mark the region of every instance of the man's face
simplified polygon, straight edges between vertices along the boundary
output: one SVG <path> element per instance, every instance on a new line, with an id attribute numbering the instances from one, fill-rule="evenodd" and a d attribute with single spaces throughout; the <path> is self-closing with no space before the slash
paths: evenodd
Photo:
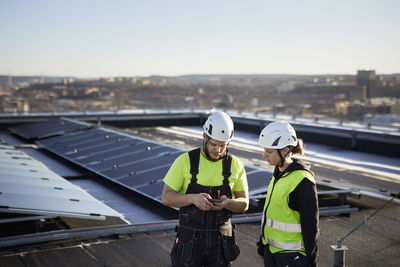
<path id="1" fill-rule="evenodd" d="M 210 157 L 214 160 L 217 160 L 221 158 L 225 153 L 228 143 L 228 141 L 224 142 L 222 141 L 218 141 L 214 139 L 210 138 L 206 148 Z M 206 138 L 205 136 L 204 138 Z"/>

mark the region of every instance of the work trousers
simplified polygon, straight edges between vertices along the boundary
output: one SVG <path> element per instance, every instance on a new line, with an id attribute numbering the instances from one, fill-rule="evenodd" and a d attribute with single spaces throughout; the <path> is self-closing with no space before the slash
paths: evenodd
<path id="1" fill-rule="evenodd" d="M 199 267 L 203 266 L 212 267 L 224 267 L 231 266 L 230 262 L 226 262 L 224 255 L 221 239 L 222 238 L 218 230 L 216 231 L 211 231 L 197 232 L 190 238 L 178 235 L 175 241 L 171 254 L 172 266 L 175 267 Z"/>
<path id="2" fill-rule="evenodd" d="M 302 254 L 298 252 L 282 253 L 271 253 L 269 249 L 269 246 L 265 246 L 264 249 L 264 266 L 267 267 L 310 267 L 310 265 L 307 259 L 307 257 Z"/>

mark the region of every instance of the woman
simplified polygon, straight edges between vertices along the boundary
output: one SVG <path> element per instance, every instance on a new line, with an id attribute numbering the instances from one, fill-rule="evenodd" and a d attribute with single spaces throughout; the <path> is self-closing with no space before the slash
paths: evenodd
<path id="1" fill-rule="evenodd" d="M 316 185 L 313 173 L 307 165 L 299 159 L 292 157 L 296 154 L 302 155 L 304 151 L 302 140 L 297 138 L 294 128 L 287 122 L 277 121 L 269 124 L 260 132 L 259 143 L 264 149 L 263 156 L 270 165 L 275 167 L 268 189 L 263 212 L 260 241 L 258 243 L 258 252 L 264 259 L 264 265 L 269 267 L 294 266 L 316 266 L 318 231 L 318 202 Z"/>

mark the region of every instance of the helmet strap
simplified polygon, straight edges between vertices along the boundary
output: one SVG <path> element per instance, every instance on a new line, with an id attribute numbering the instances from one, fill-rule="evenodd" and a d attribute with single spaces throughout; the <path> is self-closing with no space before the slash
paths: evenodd
<path id="1" fill-rule="evenodd" d="M 281 151 L 280 149 L 277 149 L 278 154 L 280 158 L 280 162 L 279 167 L 283 167 L 285 160 L 286 159 L 282 156 Z"/>
<path id="2" fill-rule="evenodd" d="M 286 154 L 282 156 L 281 149 L 277 149 L 277 151 L 281 161 L 279 167 L 283 167 L 284 163 L 285 163 L 285 159 L 286 157 L 291 151 L 290 147 L 289 147 L 287 152 Z"/>
<path id="3" fill-rule="evenodd" d="M 204 141 L 203 139 L 203 150 L 205 155 L 208 160 L 213 161 L 217 161 L 212 158 L 211 157 L 209 154 L 207 147 L 210 140 L 210 138 L 207 134 L 206 136 L 206 140 Z"/>

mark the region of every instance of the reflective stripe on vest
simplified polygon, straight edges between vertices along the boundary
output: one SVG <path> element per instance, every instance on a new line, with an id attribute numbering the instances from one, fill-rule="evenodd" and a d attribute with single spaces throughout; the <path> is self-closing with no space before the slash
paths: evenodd
<path id="1" fill-rule="evenodd" d="M 300 241 L 296 243 L 291 243 L 280 241 L 278 241 L 270 239 L 267 238 L 267 241 L 270 245 L 283 250 L 299 250 L 304 249 L 304 245 L 303 241 Z"/>
<path id="2" fill-rule="evenodd" d="M 267 217 L 266 226 L 270 227 L 274 229 L 280 230 L 286 232 L 295 232 L 297 233 L 301 232 L 301 224 L 284 223 L 284 222 L 275 221 Z"/>

